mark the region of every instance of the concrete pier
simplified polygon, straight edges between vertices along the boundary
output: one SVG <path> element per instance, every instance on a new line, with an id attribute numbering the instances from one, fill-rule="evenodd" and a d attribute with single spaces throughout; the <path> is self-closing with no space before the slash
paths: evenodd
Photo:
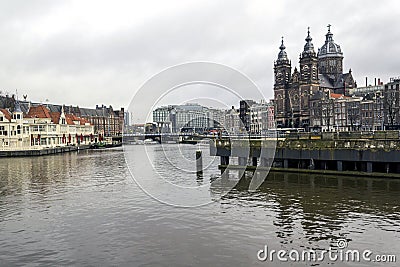
<path id="1" fill-rule="evenodd" d="M 397 132 L 388 138 L 382 139 L 344 138 L 338 139 L 331 135 L 324 139 L 307 138 L 301 139 L 282 138 L 273 140 L 259 139 L 230 139 L 228 138 L 211 142 L 210 147 L 210 154 L 216 156 L 221 156 L 221 165 L 229 165 L 229 157 L 238 157 L 238 165 L 252 167 L 264 167 L 271 163 L 273 168 L 313 170 L 318 171 L 353 172 L 367 173 L 378 176 L 384 173 L 396 174 L 400 179 L 400 140 Z M 270 163 L 265 155 L 271 155 Z M 390 136 L 386 132 L 384 136 Z"/>

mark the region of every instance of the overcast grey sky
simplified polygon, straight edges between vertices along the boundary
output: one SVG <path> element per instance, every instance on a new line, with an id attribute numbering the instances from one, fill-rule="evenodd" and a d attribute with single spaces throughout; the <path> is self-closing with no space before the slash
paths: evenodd
<path id="1" fill-rule="evenodd" d="M 364 85 L 364 77 L 379 77 L 384 81 L 394 76 L 400 76 L 400 21 L 400 4 L 397 0 L 365 1 L 322 1 L 318 0 L 268 1 L 264 0 L 250 1 L 199 1 L 184 0 L 151 1 L 63 1 L 43 0 L 39 1 L 1 0 L 0 5 L 0 90 L 12 93 L 17 89 L 20 97 L 26 93 L 31 101 L 49 101 L 53 103 L 93 107 L 97 104 L 111 104 L 116 108 L 129 105 L 135 91 L 151 76 L 170 66 L 190 61 L 210 61 L 228 65 L 248 75 L 259 87 L 267 99 L 273 97 L 273 62 L 277 56 L 281 36 L 285 36 L 285 44 L 293 65 L 298 64 L 298 57 L 304 46 L 307 28 L 311 26 L 311 34 L 315 48 L 322 47 L 327 30 L 326 25 L 331 23 L 335 42 L 341 45 L 344 56 L 344 70 L 351 68 L 359 85 Z"/>

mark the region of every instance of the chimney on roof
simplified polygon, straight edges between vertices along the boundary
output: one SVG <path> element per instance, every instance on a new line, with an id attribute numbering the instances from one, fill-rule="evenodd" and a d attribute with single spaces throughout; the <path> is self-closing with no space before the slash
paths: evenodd
<path id="1" fill-rule="evenodd" d="M 381 82 L 379 77 L 378 80 L 378 85 L 381 85 Z"/>
<path id="2" fill-rule="evenodd" d="M 377 84 L 377 78 L 375 78 L 375 87 Z"/>
<path id="3" fill-rule="evenodd" d="M 365 77 L 365 86 L 368 87 L 368 77 Z"/>

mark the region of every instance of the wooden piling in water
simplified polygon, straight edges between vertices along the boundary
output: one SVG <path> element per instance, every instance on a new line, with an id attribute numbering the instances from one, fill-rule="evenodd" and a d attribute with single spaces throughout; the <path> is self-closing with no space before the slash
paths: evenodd
<path id="1" fill-rule="evenodd" d="M 196 153 L 196 170 L 197 174 L 202 174 L 203 172 L 202 156 L 202 152 L 201 150 L 197 150 Z"/>

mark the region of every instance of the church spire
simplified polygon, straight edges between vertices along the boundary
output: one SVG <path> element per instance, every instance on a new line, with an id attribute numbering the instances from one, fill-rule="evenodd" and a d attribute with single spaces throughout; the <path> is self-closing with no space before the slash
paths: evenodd
<path id="1" fill-rule="evenodd" d="M 308 27 L 307 35 L 306 40 L 305 38 L 306 43 L 304 47 L 304 50 L 302 54 L 303 57 L 307 55 L 315 55 L 314 47 L 312 42 L 312 39 L 310 35 L 310 27 Z"/>
<path id="2" fill-rule="evenodd" d="M 283 37 L 282 38 L 281 43 L 280 48 L 279 46 L 280 51 L 278 55 L 278 59 L 274 62 L 274 68 L 275 80 L 274 89 L 281 89 L 286 88 L 290 80 L 291 76 L 291 63 L 289 59 L 288 58 L 286 51 L 285 52 L 286 46 L 285 48 Z"/>
<path id="3" fill-rule="evenodd" d="M 287 54 L 285 50 L 286 48 L 284 44 L 284 37 L 282 37 L 281 44 L 279 48 L 280 50 L 280 52 L 279 52 L 277 61 L 280 62 L 288 61 L 288 59 Z"/>
<path id="4" fill-rule="evenodd" d="M 328 31 L 326 35 L 326 38 L 325 43 L 333 42 L 333 34 L 332 34 L 330 29 L 331 27 L 331 25 L 329 24 L 326 26 L 328 27 Z"/>

